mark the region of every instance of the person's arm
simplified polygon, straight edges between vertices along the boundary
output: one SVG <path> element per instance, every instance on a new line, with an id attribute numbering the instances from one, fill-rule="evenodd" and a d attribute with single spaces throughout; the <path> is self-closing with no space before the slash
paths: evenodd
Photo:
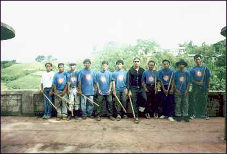
<path id="1" fill-rule="evenodd" d="M 127 82 L 128 95 L 129 96 L 131 97 L 132 95 L 130 88 L 131 86 L 131 80 L 130 69 L 127 73 L 126 78 L 127 76 L 126 84 Z"/>

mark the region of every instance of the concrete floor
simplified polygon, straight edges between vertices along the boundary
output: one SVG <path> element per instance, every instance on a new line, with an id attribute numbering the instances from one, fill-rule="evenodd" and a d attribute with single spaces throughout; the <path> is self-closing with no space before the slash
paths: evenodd
<path id="1" fill-rule="evenodd" d="M 160 152 L 191 152 L 203 152 L 224 153 L 226 150 L 226 144 L 223 139 L 224 135 L 224 117 L 216 117 L 209 120 L 196 119 L 191 121 L 190 123 L 180 122 L 170 122 L 165 119 L 147 119 L 141 118 L 140 124 L 134 124 L 131 118 L 118 121 L 111 121 L 106 118 L 99 122 L 93 119 L 64 121 L 57 121 L 53 118 L 48 120 L 42 120 L 41 118 L 33 117 L 27 117 L 10 116 L 6 117 L 1 117 L 1 152 L 5 153 L 8 152 L 12 153 L 45 152 L 67 152 L 71 153 L 80 152 L 80 153 L 87 152 L 104 152 L 108 153 L 113 152 L 145 153 Z"/>

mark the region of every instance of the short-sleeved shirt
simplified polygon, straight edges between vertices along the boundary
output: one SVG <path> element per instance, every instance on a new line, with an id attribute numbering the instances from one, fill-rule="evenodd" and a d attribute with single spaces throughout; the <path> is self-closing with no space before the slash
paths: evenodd
<path id="1" fill-rule="evenodd" d="M 142 76 L 142 80 L 145 84 L 150 86 L 155 84 L 156 81 L 157 83 L 158 73 L 156 70 L 147 70 L 145 71 L 144 71 Z"/>
<path id="2" fill-rule="evenodd" d="M 108 91 L 109 91 L 110 85 L 112 81 L 112 73 L 110 71 L 106 70 L 105 72 L 101 71 L 99 71 L 96 75 L 96 81 L 99 86 L 100 89 L 103 95 L 107 95 Z"/>
<path id="3" fill-rule="evenodd" d="M 199 66 L 201 67 L 197 66 L 194 66 L 196 67 L 192 67 L 190 70 L 190 74 L 192 79 L 192 81 L 203 82 L 202 85 L 203 89 L 207 89 L 207 83 L 206 85 L 207 80 L 211 77 L 211 73 L 209 69 L 208 68 L 204 66 Z"/>
<path id="4" fill-rule="evenodd" d="M 96 77 L 94 76 L 96 76 L 93 70 L 92 69 L 86 70 L 88 69 L 82 69 L 79 74 L 78 77 L 78 82 L 81 82 L 81 89 L 83 94 L 87 96 L 95 95 L 93 93 L 93 87 L 96 82 Z"/>
<path id="5" fill-rule="evenodd" d="M 67 73 L 63 72 L 64 73 L 59 73 L 59 72 L 55 74 L 53 80 L 53 85 L 56 85 L 56 89 L 62 91 L 63 91 L 67 83 Z"/>
<path id="6" fill-rule="evenodd" d="M 173 72 L 174 74 L 174 70 L 172 69 L 166 69 L 168 70 L 164 69 L 160 69 L 162 70 L 159 70 L 158 74 L 159 74 L 158 80 L 160 80 L 158 81 L 163 83 L 163 85 L 168 85 L 170 81 L 171 75 L 172 77 L 173 80 L 174 76 L 172 76 L 172 73 L 174 75 Z M 172 81 L 171 82 L 172 84 Z"/>
<path id="7" fill-rule="evenodd" d="M 181 71 L 179 70 L 175 72 L 174 75 L 174 81 L 176 86 L 176 90 L 177 89 L 181 91 L 181 94 L 184 94 L 188 85 L 189 85 L 191 81 L 190 74 L 189 72 L 184 70 L 185 71 Z"/>
<path id="8" fill-rule="evenodd" d="M 42 85 L 43 83 L 43 88 L 51 88 L 52 86 L 53 80 L 55 73 L 52 71 L 48 72 L 46 72 L 42 74 L 41 83 Z"/>
<path id="9" fill-rule="evenodd" d="M 115 83 L 115 90 L 121 92 L 125 90 L 126 89 L 126 85 L 127 73 L 125 70 L 117 70 L 119 71 L 114 71 L 112 75 L 112 79 Z"/>
<path id="10" fill-rule="evenodd" d="M 78 82 L 78 75 L 77 71 L 73 71 L 75 72 L 68 71 L 67 74 L 67 82 L 70 83 L 71 87 L 76 87 Z"/>

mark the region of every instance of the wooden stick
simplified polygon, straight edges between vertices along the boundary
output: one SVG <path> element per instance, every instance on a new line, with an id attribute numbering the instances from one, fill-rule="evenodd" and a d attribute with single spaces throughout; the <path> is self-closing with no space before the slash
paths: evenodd
<path id="1" fill-rule="evenodd" d="M 117 96 L 115 95 L 114 95 L 118 102 L 121 106 L 125 113 L 127 113 L 124 107 Z"/>
<path id="2" fill-rule="evenodd" d="M 168 84 L 168 87 L 167 92 L 169 91 L 170 85 L 172 80 L 173 74 L 173 72 L 172 72 L 170 80 Z M 166 97 L 168 94 L 169 93 L 167 93 Z"/>
<path id="3" fill-rule="evenodd" d="M 57 111 L 57 108 L 51 101 L 45 94 L 46 93 L 42 92 L 44 96 L 50 103 Z"/>
<path id="4" fill-rule="evenodd" d="M 155 96 L 156 94 L 156 84 L 157 80 L 156 73 L 155 75 Z"/>
<path id="5" fill-rule="evenodd" d="M 135 117 L 135 115 L 133 106 L 132 101 L 130 95 L 129 97 L 131 106 L 133 114 L 134 119 Z"/>
<path id="6" fill-rule="evenodd" d="M 62 97 L 55 93 L 55 95 L 62 99 L 63 99 L 67 102 L 70 103 L 68 100 Z M 67 104 L 65 104 L 68 110 L 70 109 L 68 107 Z M 64 100 L 63 102 L 65 103 Z"/>

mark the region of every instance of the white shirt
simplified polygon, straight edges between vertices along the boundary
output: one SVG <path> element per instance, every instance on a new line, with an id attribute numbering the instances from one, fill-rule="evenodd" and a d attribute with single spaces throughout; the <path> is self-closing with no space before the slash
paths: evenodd
<path id="1" fill-rule="evenodd" d="M 53 71 L 49 71 L 51 72 L 46 72 L 42 74 L 41 83 L 42 85 L 43 83 L 43 88 L 50 88 L 52 86 L 53 78 L 55 74 Z"/>

